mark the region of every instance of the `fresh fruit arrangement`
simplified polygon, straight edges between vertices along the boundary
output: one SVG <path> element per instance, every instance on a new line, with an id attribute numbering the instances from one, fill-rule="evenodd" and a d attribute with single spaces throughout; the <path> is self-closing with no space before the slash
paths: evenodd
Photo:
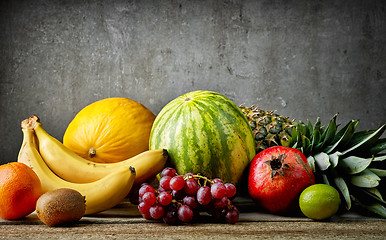
<path id="1" fill-rule="evenodd" d="M 360 121 L 356 120 L 352 120 L 340 129 L 336 122 L 337 114 L 332 118 L 326 128 L 322 125 L 319 117 L 313 125 L 309 120 L 307 124 L 301 121 L 296 122 L 272 112 L 261 110 L 254 106 L 248 108 L 239 106 L 247 118 L 255 137 L 257 152 L 273 146 L 284 146 L 298 149 L 303 152 L 316 177 L 316 182 L 331 185 L 338 189 L 343 197 L 347 211 L 351 208 L 353 202 L 357 205 L 386 218 L 386 202 L 382 199 L 382 194 L 377 187 L 380 186 L 381 178 L 386 176 L 384 165 L 382 162 L 386 159 L 386 139 L 381 137 L 386 129 L 386 124 L 374 130 L 355 131 Z M 280 127 L 273 128 L 261 127 L 267 125 L 267 122 Z M 267 134 L 259 134 L 262 132 Z"/>
<path id="2" fill-rule="evenodd" d="M 230 100 L 221 94 L 209 91 L 195 91 L 183 95 L 169 102 L 160 112 L 155 119 L 150 135 L 150 141 L 149 145 L 150 149 L 167 149 L 169 153 L 169 160 L 172 167 L 176 169 L 179 174 L 183 174 L 191 172 L 199 172 L 210 178 L 218 177 L 227 182 L 237 184 L 240 180 L 251 159 L 255 156 L 255 151 L 254 142 L 251 130 L 243 114 L 237 106 Z"/>
<path id="3" fill-rule="evenodd" d="M 239 218 L 239 210 L 233 205 L 231 199 L 236 195 L 236 187 L 231 183 L 225 183 L 219 178 L 211 179 L 199 174 L 188 173 L 184 175 L 178 175 L 174 168 L 168 167 L 162 171 L 158 189 L 157 190 L 152 186 L 148 184 L 143 184 L 138 191 L 138 196 L 139 200 L 138 209 L 145 219 L 150 219 L 161 220 L 170 225 L 174 225 L 184 223 L 190 223 L 200 217 L 200 211 L 204 210 L 219 221 L 224 221 L 228 223 L 233 224 L 237 222 Z"/>
<path id="4" fill-rule="evenodd" d="M 386 124 L 375 130 L 356 131 L 359 121 L 353 120 L 339 129 L 335 114 L 327 127 L 322 126 L 319 117 L 315 124 L 292 120 L 270 111 L 264 111 L 254 106 L 250 107 L 238 106 L 225 96 L 211 91 L 193 91 L 171 100 L 156 116 L 141 104 L 126 98 L 110 98 L 101 100 L 87 106 L 78 113 L 68 127 L 62 143 L 47 133 L 36 114 L 22 121 L 23 140 L 16 163 L 25 168 L 12 174 L 13 184 L 2 177 L 9 173 L 10 165 L 0 166 L 0 190 L 1 194 L 0 217 L 7 219 L 16 219 L 26 216 L 36 208 L 37 215 L 48 227 L 76 222 L 84 216 L 110 209 L 128 197 L 144 218 L 158 220 L 170 225 L 191 223 L 200 219 L 202 213 L 211 215 L 216 221 L 233 224 L 239 221 L 239 210 L 234 201 L 237 187 L 248 187 L 249 196 L 262 208 L 274 214 L 302 214 L 310 219 L 323 220 L 332 217 L 340 210 L 343 202 L 348 210 L 354 205 L 360 206 L 386 219 L 386 203 L 382 197 L 382 177 L 386 176 L 383 162 L 386 158 L 386 139 L 381 137 L 386 129 Z M 16 198 L 17 192 L 28 183 L 29 192 L 24 198 Z"/>

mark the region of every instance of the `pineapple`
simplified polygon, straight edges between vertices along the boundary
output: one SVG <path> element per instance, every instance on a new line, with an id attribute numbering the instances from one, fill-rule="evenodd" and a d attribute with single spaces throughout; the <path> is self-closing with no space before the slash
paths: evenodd
<path id="1" fill-rule="evenodd" d="M 276 133 L 266 134 L 263 139 L 259 136 L 260 130 L 256 126 L 262 126 L 261 122 L 268 118 L 274 122 L 276 118 L 283 119 L 287 119 L 275 114 L 258 109 L 253 106 L 251 108 L 247 108 L 240 106 L 247 118 L 256 137 L 257 152 L 268 147 L 278 145 L 287 146 L 301 150 L 307 158 L 309 163 L 315 174 L 317 182 L 332 185 L 340 191 L 344 199 L 345 205 L 347 210 L 351 209 L 353 203 L 358 206 L 364 208 L 381 216 L 386 219 L 386 202 L 384 201 L 380 190 L 384 188 L 381 178 L 386 176 L 386 170 L 383 162 L 386 158 L 386 138 L 380 138 L 386 129 L 386 124 L 375 130 L 355 131 L 360 121 L 356 120 L 351 120 L 345 126 L 340 129 L 336 122 L 337 115 L 333 116 L 326 128 L 322 125 L 319 117 L 313 125 L 308 119 L 307 125 L 301 121 L 296 122 L 294 121 L 284 120 L 286 126 Z"/>
<path id="2" fill-rule="evenodd" d="M 255 145 L 257 153 L 269 147 L 278 145 L 283 146 L 288 146 L 290 143 L 289 142 L 290 135 L 294 126 L 294 122 L 285 117 L 279 115 L 274 113 L 274 111 L 268 111 L 262 110 L 257 107 L 253 105 L 249 107 L 239 106 L 243 113 L 246 117 L 252 129 L 252 131 L 255 141 Z"/>

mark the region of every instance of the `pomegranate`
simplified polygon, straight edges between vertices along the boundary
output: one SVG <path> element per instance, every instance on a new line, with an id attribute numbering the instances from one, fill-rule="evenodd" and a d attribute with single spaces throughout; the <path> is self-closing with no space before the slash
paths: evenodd
<path id="1" fill-rule="evenodd" d="M 272 213 L 284 214 L 295 210 L 298 205 L 298 199 L 301 192 L 307 187 L 315 183 L 315 178 L 306 158 L 302 152 L 296 149 L 282 146 L 274 146 L 266 149 L 257 154 L 251 162 L 248 179 L 248 191 L 253 200 L 260 206 Z"/>

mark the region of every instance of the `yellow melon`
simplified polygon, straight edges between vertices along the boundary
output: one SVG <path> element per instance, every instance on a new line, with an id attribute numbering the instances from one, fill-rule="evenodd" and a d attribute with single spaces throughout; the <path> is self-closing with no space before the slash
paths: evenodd
<path id="1" fill-rule="evenodd" d="M 107 98 L 93 103 L 87 106 L 80 111 L 69 124 L 65 132 L 63 139 L 63 144 L 70 149 L 82 157 L 90 160 L 96 162 L 112 163 L 124 160 L 134 156 L 149 149 L 149 139 L 150 133 L 155 116 L 151 111 L 141 104 L 133 100 L 126 98 Z"/>

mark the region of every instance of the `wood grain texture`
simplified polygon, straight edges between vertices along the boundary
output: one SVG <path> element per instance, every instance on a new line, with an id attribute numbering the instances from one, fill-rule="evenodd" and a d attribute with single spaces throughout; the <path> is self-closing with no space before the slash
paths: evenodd
<path id="1" fill-rule="evenodd" d="M 123 204 L 117 207 L 90 217 L 84 217 L 76 225 L 64 227 L 49 227 L 41 223 L 34 212 L 25 219 L 14 221 L 0 220 L 0 239 L 383 239 L 386 235 L 386 220 L 377 218 L 367 217 L 352 213 L 335 217 L 328 221 L 314 221 L 301 217 L 288 217 L 256 212 L 245 212 L 241 213 L 239 222 L 233 225 L 214 222 L 209 216 L 203 215 L 197 223 L 178 226 L 169 226 L 161 222 L 146 220 L 140 217 L 134 206 Z"/>

